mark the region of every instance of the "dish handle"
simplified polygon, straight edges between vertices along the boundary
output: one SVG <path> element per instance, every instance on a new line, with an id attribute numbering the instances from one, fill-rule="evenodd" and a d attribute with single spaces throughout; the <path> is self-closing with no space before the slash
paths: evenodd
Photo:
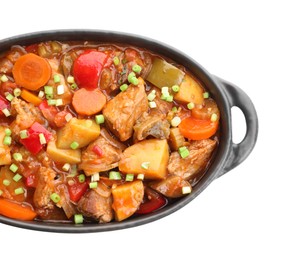
<path id="1" fill-rule="evenodd" d="M 223 86 L 229 100 L 230 110 L 233 106 L 237 106 L 243 113 L 245 118 L 246 124 L 246 133 L 243 139 L 240 143 L 236 144 L 232 142 L 231 149 L 231 155 L 228 160 L 223 170 L 218 177 L 222 176 L 222 175 L 231 170 L 244 161 L 252 151 L 255 145 L 257 140 L 258 130 L 258 119 L 256 111 L 254 106 L 251 100 L 247 94 L 241 89 L 233 84 L 226 81 L 217 77 L 217 78 Z"/>

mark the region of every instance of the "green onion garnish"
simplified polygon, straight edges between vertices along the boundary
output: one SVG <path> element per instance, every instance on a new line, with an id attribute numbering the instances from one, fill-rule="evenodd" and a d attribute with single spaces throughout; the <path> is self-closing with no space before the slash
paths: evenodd
<path id="1" fill-rule="evenodd" d="M 143 173 L 137 175 L 137 179 L 142 180 L 144 180 L 144 176 L 145 177 Z"/>
<path id="2" fill-rule="evenodd" d="M 25 192 L 23 188 L 21 187 L 17 188 L 14 190 L 15 195 L 19 195 L 24 193 Z"/>
<path id="3" fill-rule="evenodd" d="M 50 195 L 50 199 L 55 203 L 58 203 L 60 201 L 60 197 L 57 193 L 53 193 Z"/>
<path id="4" fill-rule="evenodd" d="M 4 179 L 2 183 L 3 183 L 4 186 L 9 186 L 11 182 L 9 181 L 10 180 Z"/>
<path id="5" fill-rule="evenodd" d="M 139 80 L 135 77 L 132 77 L 130 83 L 136 86 L 139 84 Z"/>
<path id="6" fill-rule="evenodd" d="M 132 83 L 131 82 L 131 79 L 137 76 L 136 75 L 134 72 L 130 72 L 128 75 L 128 82 Z"/>
<path id="7" fill-rule="evenodd" d="M 11 145 L 12 141 L 12 140 L 11 136 L 5 136 L 3 140 L 3 144 L 9 146 Z"/>
<path id="8" fill-rule="evenodd" d="M 120 180 L 121 179 L 121 175 L 120 172 L 114 171 L 110 171 L 109 174 L 109 179 L 114 180 Z"/>
<path id="9" fill-rule="evenodd" d="M 93 189 L 97 188 L 98 184 L 98 182 L 90 182 L 89 184 L 89 188 L 92 189 Z"/>
<path id="10" fill-rule="evenodd" d="M 95 118 L 97 124 L 100 125 L 98 124 L 103 124 L 105 121 L 104 115 L 102 114 L 98 114 L 100 115 L 96 115 Z"/>
<path id="11" fill-rule="evenodd" d="M 178 111 L 177 107 L 172 107 L 171 111 L 176 113 Z"/>
<path id="12" fill-rule="evenodd" d="M 134 174 L 126 174 L 126 176 L 125 180 L 128 181 L 133 181 L 134 179 Z"/>
<path id="13" fill-rule="evenodd" d="M 56 105 L 56 99 L 48 99 L 47 103 L 48 103 L 49 106 Z M 47 99 L 47 96 L 46 97 Z"/>
<path id="14" fill-rule="evenodd" d="M 150 164 L 150 162 L 144 162 L 141 164 L 141 168 L 148 170 L 147 169 L 149 168 Z"/>
<path id="15" fill-rule="evenodd" d="M 0 188 L 0 196 L 2 196 L 3 192 Z"/>
<path id="16" fill-rule="evenodd" d="M 122 92 L 127 90 L 128 89 L 128 85 L 126 84 L 122 84 L 120 87 L 120 89 Z"/>
<path id="17" fill-rule="evenodd" d="M 17 173 L 16 173 L 13 178 L 14 181 L 17 182 L 23 177 L 19 174 Z"/>
<path id="18" fill-rule="evenodd" d="M 7 82 L 8 80 L 8 78 L 5 74 L 1 76 L 0 80 L 3 82 Z"/>
<path id="19" fill-rule="evenodd" d="M 142 69 L 141 66 L 140 66 L 137 64 L 133 66 L 132 69 L 135 73 L 140 73 Z"/>
<path id="20" fill-rule="evenodd" d="M 183 157 L 183 159 L 187 157 L 188 157 L 190 153 L 187 147 L 183 146 L 179 148 L 178 151 L 182 159 Z"/>
<path id="21" fill-rule="evenodd" d="M 23 158 L 21 153 L 15 153 L 12 155 L 14 160 L 20 162 L 21 162 Z"/>
<path id="22" fill-rule="evenodd" d="M 60 76 L 57 74 L 55 74 L 53 78 L 54 79 L 54 83 L 59 83 L 61 80 Z"/>
<path id="23" fill-rule="evenodd" d="M 173 102 L 173 95 L 169 95 L 166 99 L 167 102 Z"/>
<path id="24" fill-rule="evenodd" d="M 10 165 L 9 169 L 14 173 L 18 170 L 18 166 L 17 165 L 13 163 L 13 164 Z"/>
<path id="25" fill-rule="evenodd" d="M 5 131 L 5 135 L 7 136 L 11 136 L 12 132 L 9 128 L 6 128 Z"/>
<path id="26" fill-rule="evenodd" d="M 213 122 L 216 122 L 218 119 L 218 117 L 216 113 L 213 113 L 211 116 L 210 120 Z"/>
<path id="27" fill-rule="evenodd" d="M 209 93 L 208 92 L 204 92 L 203 95 L 204 100 L 205 99 L 209 98 Z"/>
<path id="28" fill-rule="evenodd" d="M 153 101 L 155 99 L 156 95 L 156 93 L 155 89 L 153 93 L 153 89 L 147 96 L 147 98 L 149 101 Z"/>
<path id="29" fill-rule="evenodd" d="M 39 136 L 40 145 L 41 143 L 42 145 L 47 143 L 46 139 L 43 133 L 40 133 Z"/>
<path id="30" fill-rule="evenodd" d="M 15 97 L 19 97 L 21 94 L 21 89 L 19 88 L 15 88 L 13 92 L 13 93 Z"/>
<path id="31" fill-rule="evenodd" d="M 113 59 L 113 62 L 115 66 L 119 65 L 120 61 L 118 57 L 116 55 Z"/>
<path id="32" fill-rule="evenodd" d="M 72 90 L 74 90 L 78 87 L 76 83 L 72 83 L 70 86 Z"/>
<path id="33" fill-rule="evenodd" d="M 53 95 L 53 87 L 51 86 L 44 86 L 44 91 L 46 95 Z"/>
<path id="34" fill-rule="evenodd" d="M 8 117 L 12 114 L 10 112 L 7 108 L 3 108 L 5 109 L 2 109 L 2 113 L 7 117 Z"/>
<path id="35" fill-rule="evenodd" d="M 180 88 L 178 85 L 174 85 L 173 84 L 172 89 L 175 93 L 179 92 Z"/>
<path id="36" fill-rule="evenodd" d="M 20 138 L 23 139 L 28 138 L 28 131 L 26 130 L 21 130 L 19 134 L 20 134 Z"/>
<path id="37" fill-rule="evenodd" d="M 79 147 L 79 143 L 75 141 L 70 144 L 70 148 L 74 150 L 78 148 Z"/>
<path id="38" fill-rule="evenodd" d="M 85 174 L 81 174 L 78 176 L 78 180 L 80 183 L 84 183 L 86 179 L 86 178 Z"/>
<path id="39" fill-rule="evenodd" d="M 194 108 L 195 106 L 196 105 L 192 102 L 191 102 L 187 104 L 187 108 L 190 110 Z"/>
<path id="40" fill-rule="evenodd" d="M 74 220 L 75 224 L 82 224 L 84 220 L 83 215 L 81 214 L 75 214 L 74 216 Z"/>

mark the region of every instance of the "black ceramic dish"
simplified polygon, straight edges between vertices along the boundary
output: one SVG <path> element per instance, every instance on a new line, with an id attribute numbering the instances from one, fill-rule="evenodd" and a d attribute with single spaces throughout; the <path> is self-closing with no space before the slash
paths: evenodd
<path id="1" fill-rule="evenodd" d="M 212 181 L 240 164 L 250 153 L 253 149 L 256 142 L 258 130 L 258 121 L 255 109 L 249 97 L 239 88 L 234 85 L 212 75 L 204 69 L 192 59 L 183 53 L 165 44 L 146 38 L 129 34 L 108 31 L 88 30 L 55 30 L 26 34 L 2 40 L 0 40 L 0 53 L 8 49 L 13 45 L 26 45 L 42 41 L 55 40 L 63 41 L 80 40 L 94 41 L 107 43 L 124 43 L 148 49 L 159 54 L 167 57 L 184 66 L 203 82 L 206 88 L 211 94 L 216 101 L 220 109 L 221 117 L 221 138 L 219 147 L 216 155 L 207 172 L 194 188 L 192 193 L 182 198 L 162 209 L 151 214 L 133 218 L 120 222 L 115 222 L 104 224 L 85 224 L 81 225 L 54 223 L 50 223 L 31 221 L 23 221 L 15 220 L 0 216 L 0 222 L 10 225 L 28 229 L 54 232 L 75 233 L 109 231 L 133 227 L 154 221 L 166 216 L 180 209 L 200 194 Z M 240 107 L 246 119 L 247 131 L 242 143 L 234 144 L 232 140 L 231 109 L 234 106 Z"/>

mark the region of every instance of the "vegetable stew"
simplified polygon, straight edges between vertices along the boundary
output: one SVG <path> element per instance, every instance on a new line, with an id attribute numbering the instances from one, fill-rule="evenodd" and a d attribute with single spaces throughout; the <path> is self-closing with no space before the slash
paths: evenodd
<path id="1" fill-rule="evenodd" d="M 129 45 L 120 45 L 91 42 L 68 42 L 48 41 L 25 46 L 12 46 L 7 52 L 0 54 L 0 215 L 21 220 L 72 222 L 79 224 L 87 222 L 107 223 L 113 221 L 121 221 L 134 216 L 146 214 L 159 210 L 175 200 L 193 192 L 193 188 L 206 172 L 219 142 L 219 125 L 220 113 L 216 103 L 199 80 L 181 65 L 148 50 Z"/>

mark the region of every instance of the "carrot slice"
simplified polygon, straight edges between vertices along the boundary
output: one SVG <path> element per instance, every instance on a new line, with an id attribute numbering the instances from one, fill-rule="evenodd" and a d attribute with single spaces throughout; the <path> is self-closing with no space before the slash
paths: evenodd
<path id="1" fill-rule="evenodd" d="M 97 113 L 101 111 L 105 105 L 106 103 L 106 97 L 99 89 L 89 90 L 85 89 L 87 88 L 82 88 L 78 90 L 74 93 L 74 95 L 72 101 L 73 106 L 77 113 L 83 115 L 92 115 Z"/>
<path id="2" fill-rule="evenodd" d="M 49 63 L 43 58 L 39 56 L 32 53 L 28 53 L 20 57 L 15 63 L 12 71 L 16 84 L 30 90 L 36 90 L 47 83 L 51 76 L 51 68 Z"/>
<path id="3" fill-rule="evenodd" d="M 192 140 L 201 140 L 209 138 L 216 133 L 216 132 L 218 128 L 218 121 L 213 122 L 210 120 L 204 120 L 196 119 L 192 117 L 188 117 L 181 121 L 181 122 L 179 126 L 180 133 L 185 137 Z"/>
<path id="4" fill-rule="evenodd" d="M 21 97 L 26 101 L 35 105 L 35 106 L 39 106 L 42 101 L 44 100 L 40 99 L 40 98 L 29 91 L 25 89 L 22 89 L 21 93 Z"/>
<path id="5" fill-rule="evenodd" d="M 17 203 L 4 199 L 0 199 L 0 214 L 7 217 L 20 220 L 33 220 L 36 216 L 37 214 L 28 206 L 24 204 L 21 204 Z"/>

